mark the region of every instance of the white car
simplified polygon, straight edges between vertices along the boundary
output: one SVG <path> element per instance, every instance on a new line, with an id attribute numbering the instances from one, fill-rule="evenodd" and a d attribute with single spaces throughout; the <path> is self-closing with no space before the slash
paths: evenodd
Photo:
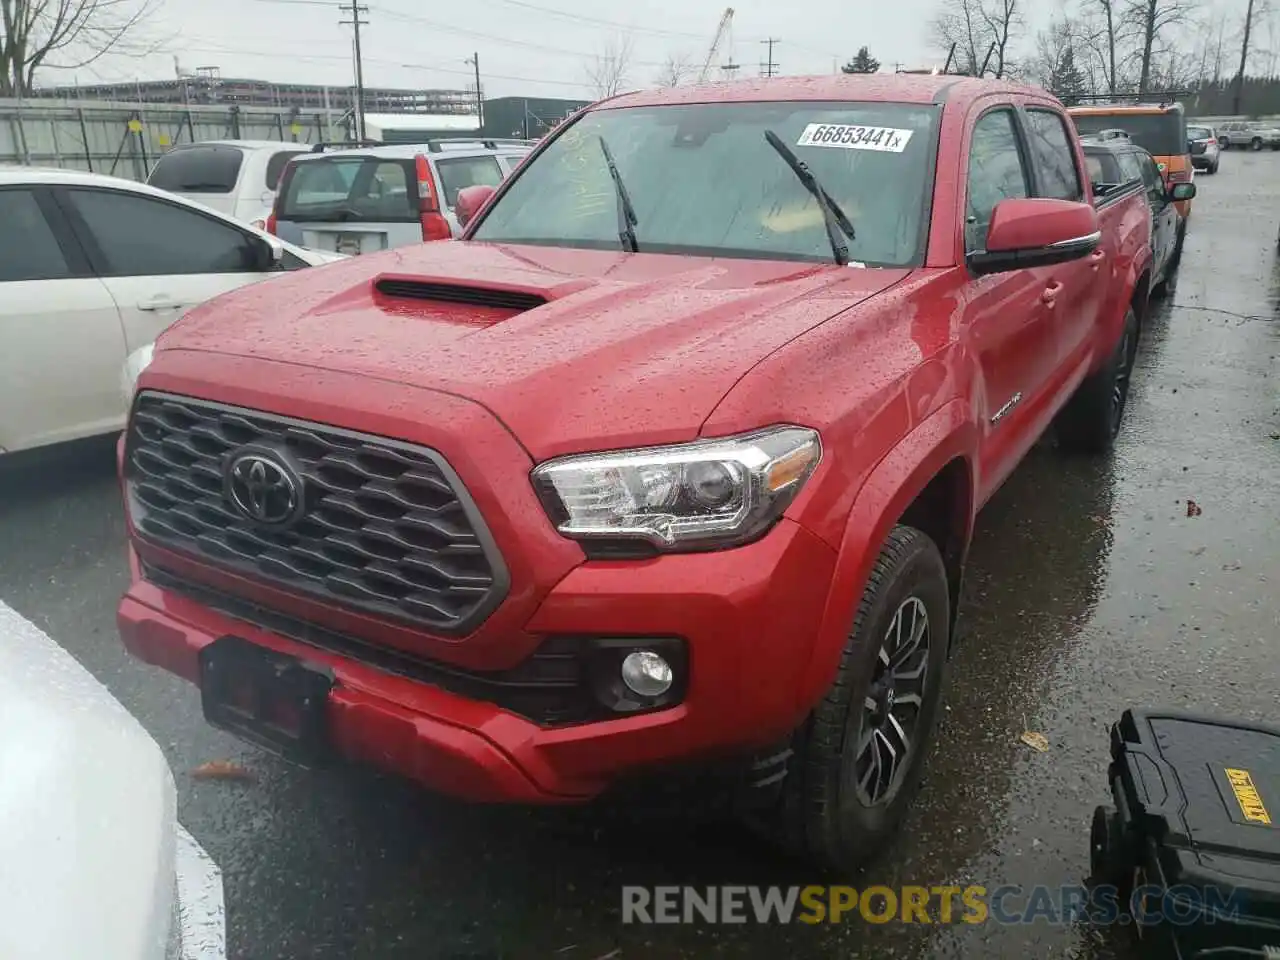
<path id="1" fill-rule="evenodd" d="M 113 696 L 63 649 L 0 602 L 0 831 L 0 956 L 7 960 L 106 960 L 226 960 L 222 873 L 205 851 L 177 822 L 175 783 L 159 746 Z"/>
<path id="2" fill-rule="evenodd" d="M 120 389 L 120 372 L 128 356 L 146 346 L 187 310 L 224 292 L 289 271 L 341 259 L 338 255 L 299 248 L 212 210 L 143 184 L 82 172 L 21 167 L 0 167 L 0 386 L 0 454 L 121 430 L 128 410 Z"/>
<path id="3" fill-rule="evenodd" d="M 147 180 L 151 185 L 205 205 L 262 230 L 265 226 L 264 209 L 269 213 L 274 201 L 281 174 L 290 159 L 308 152 L 311 145 L 276 141 L 220 140 L 175 146 L 158 158 Z"/>

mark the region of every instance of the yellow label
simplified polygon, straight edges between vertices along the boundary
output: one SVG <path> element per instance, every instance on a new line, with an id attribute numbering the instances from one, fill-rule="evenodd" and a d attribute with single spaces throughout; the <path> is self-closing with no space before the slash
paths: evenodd
<path id="1" fill-rule="evenodd" d="M 303 128 L 301 124 L 296 122 L 291 124 L 290 130 L 292 135 L 301 135 Z"/>
<path id="2" fill-rule="evenodd" d="M 1272 820 L 1248 771 L 1242 769 L 1224 768 L 1227 779 L 1241 809 L 1242 814 L 1247 821 L 1272 826 Z"/>
<path id="3" fill-rule="evenodd" d="M 130 119 L 127 123 L 127 127 L 130 132 L 137 133 L 142 131 L 142 124 L 140 120 L 134 119 Z"/>
<path id="4" fill-rule="evenodd" d="M 164 133 L 158 134 L 158 142 L 160 146 L 167 146 L 171 145 L 171 139 L 168 134 Z"/>

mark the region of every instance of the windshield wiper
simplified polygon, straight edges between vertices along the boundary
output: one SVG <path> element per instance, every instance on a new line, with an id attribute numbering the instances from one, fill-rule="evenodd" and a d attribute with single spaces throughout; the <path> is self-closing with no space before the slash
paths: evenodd
<path id="1" fill-rule="evenodd" d="M 814 197 L 823 213 L 824 222 L 831 246 L 834 259 L 837 264 L 843 266 L 848 264 L 850 260 L 848 246 L 841 233 L 850 240 L 856 239 L 854 227 L 837 203 L 826 192 L 808 167 L 781 139 L 773 130 L 766 130 L 763 135 L 769 143 L 789 165 L 803 185 Z"/>
<path id="2" fill-rule="evenodd" d="M 624 250 L 638 252 L 638 244 L 634 228 L 639 223 L 626 189 L 609 147 L 602 136 L 597 136 L 610 175 L 616 187 L 619 238 Z"/>

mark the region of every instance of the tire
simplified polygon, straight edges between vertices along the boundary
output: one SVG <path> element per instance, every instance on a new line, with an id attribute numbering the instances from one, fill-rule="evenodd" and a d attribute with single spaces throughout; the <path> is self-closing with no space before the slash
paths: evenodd
<path id="1" fill-rule="evenodd" d="M 875 858 L 893 836 L 918 788 L 933 730 L 942 687 L 950 629 L 950 599 L 946 569 L 937 545 L 919 529 L 899 525 L 892 530 L 871 571 L 831 687 L 796 736 L 773 832 L 793 850 L 829 870 L 846 873 Z M 898 665 L 897 681 L 886 684 L 886 660 L 892 665 L 899 655 L 890 648 L 900 639 L 915 637 L 914 625 L 924 626 L 918 642 Z"/>
<path id="2" fill-rule="evenodd" d="M 1216 175 L 1218 171 L 1220 163 L 1220 160 L 1215 160 L 1215 161 L 1208 170 L 1208 173 Z"/>
<path id="3" fill-rule="evenodd" d="M 1230 149 L 1230 143 L 1229 139 L 1224 137 L 1219 137 L 1219 144 L 1220 150 L 1225 151 Z"/>
<path id="4" fill-rule="evenodd" d="M 1139 329 L 1136 313 L 1131 306 L 1126 312 L 1123 332 L 1107 363 L 1082 383 L 1057 419 L 1056 425 L 1059 444 L 1066 452 L 1095 455 L 1108 453 L 1112 448 L 1121 426 L 1129 392 L 1129 384 L 1137 350 Z"/>
<path id="5" fill-rule="evenodd" d="M 1254 138 L 1250 143 L 1251 149 L 1255 151 L 1260 151 L 1263 146 L 1263 141 L 1259 138 Z"/>

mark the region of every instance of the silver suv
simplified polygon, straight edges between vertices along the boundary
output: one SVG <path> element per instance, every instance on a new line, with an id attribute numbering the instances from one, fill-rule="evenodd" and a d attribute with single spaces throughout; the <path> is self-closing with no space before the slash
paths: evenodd
<path id="1" fill-rule="evenodd" d="M 285 169 L 268 229 L 283 240 L 312 249 L 355 255 L 457 236 L 462 231 L 454 210 L 459 190 L 472 185 L 497 186 L 532 149 L 533 141 L 466 138 L 449 138 L 402 145 L 317 144 L 310 153 L 294 158 Z"/>
<path id="2" fill-rule="evenodd" d="M 1272 150 L 1280 150 L 1280 127 L 1268 122 L 1232 121 L 1218 126 L 1218 138 L 1221 149 L 1225 150 L 1235 147 L 1259 150 L 1268 145 Z"/>

